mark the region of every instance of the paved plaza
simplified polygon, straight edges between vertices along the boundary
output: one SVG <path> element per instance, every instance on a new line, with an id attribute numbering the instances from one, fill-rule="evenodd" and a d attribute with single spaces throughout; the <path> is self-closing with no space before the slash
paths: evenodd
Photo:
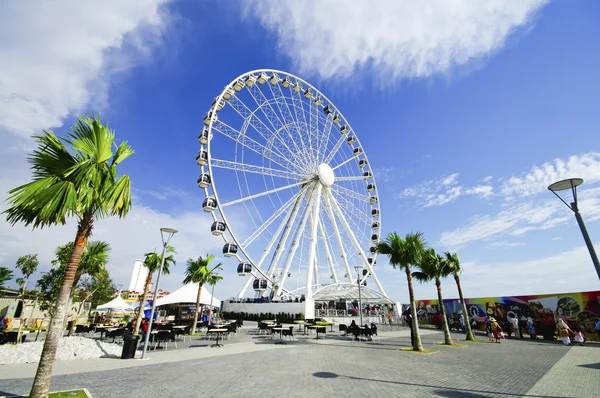
<path id="1" fill-rule="evenodd" d="M 431 354 L 418 354 L 401 350 L 411 345 L 407 328 L 380 330 L 380 341 L 358 342 L 328 332 L 325 340 L 315 340 L 313 335 L 300 337 L 286 345 L 275 345 L 275 341 L 253 334 L 253 327 L 245 326 L 239 333 L 239 339 L 224 340 L 225 347 L 210 348 L 211 342 L 197 338 L 165 351 L 150 352 L 148 360 L 124 360 L 113 358 L 58 362 L 55 366 L 52 391 L 86 387 L 95 397 L 129 397 L 152 396 L 175 397 L 398 397 L 600 397 L 600 344 L 568 347 L 559 342 L 545 342 L 541 340 L 507 340 L 502 343 L 471 343 L 462 348 L 435 345 L 444 339 L 442 333 L 436 330 L 421 330 L 425 348 L 437 351 Z M 0 366 L 0 395 L 24 394 L 28 392 L 37 364 Z M 459 334 L 454 334 L 455 343 L 463 337 Z"/>

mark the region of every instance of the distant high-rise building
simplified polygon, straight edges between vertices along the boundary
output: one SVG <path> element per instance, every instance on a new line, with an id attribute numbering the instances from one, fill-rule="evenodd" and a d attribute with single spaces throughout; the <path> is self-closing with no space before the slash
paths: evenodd
<path id="1" fill-rule="evenodd" d="M 136 260 L 133 268 L 130 281 L 128 290 L 131 292 L 137 292 L 140 294 L 144 291 L 145 283 L 146 279 L 148 275 L 148 270 L 143 264 L 143 260 Z"/>

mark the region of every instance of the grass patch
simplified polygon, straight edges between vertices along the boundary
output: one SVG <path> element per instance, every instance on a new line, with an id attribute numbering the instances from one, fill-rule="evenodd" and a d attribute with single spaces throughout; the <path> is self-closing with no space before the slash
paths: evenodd
<path id="1" fill-rule="evenodd" d="M 477 339 L 471 340 L 461 339 L 460 341 L 470 342 L 475 343 L 484 343 L 488 341 L 488 340 L 481 339 Z"/>
<path id="2" fill-rule="evenodd" d="M 424 349 L 423 351 L 414 351 L 412 347 L 407 347 L 409 348 L 404 348 L 400 350 L 404 351 L 409 352 L 417 354 L 431 354 L 439 352 L 437 351 Z"/>
<path id="3" fill-rule="evenodd" d="M 191 334 L 192 337 L 202 337 L 206 336 L 205 334 L 201 333 L 194 333 L 196 334 Z"/>
<path id="4" fill-rule="evenodd" d="M 469 345 L 465 344 L 459 344 L 455 343 L 451 345 L 448 345 L 442 342 L 436 342 L 435 345 L 443 346 L 447 346 L 459 348 L 467 347 Z"/>

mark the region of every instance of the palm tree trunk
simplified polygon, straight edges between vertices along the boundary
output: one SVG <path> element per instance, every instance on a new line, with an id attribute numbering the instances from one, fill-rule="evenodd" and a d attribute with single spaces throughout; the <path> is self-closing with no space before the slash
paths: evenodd
<path id="1" fill-rule="evenodd" d="M 134 335 L 138 335 L 140 330 L 141 324 L 141 322 L 143 318 L 145 302 L 146 302 L 146 297 L 150 288 L 152 281 L 152 274 L 154 273 L 148 272 L 148 275 L 146 281 L 142 298 L 140 301 L 140 306 L 138 312 L 138 314 L 136 320 L 136 324 L 134 332 Z"/>
<path id="2" fill-rule="evenodd" d="M 472 331 L 471 326 L 470 320 L 463 294 L 458 274 L 454 274 L 454 278 L 456 282 L 460 300 L 462 307 L 465 320 L 465 324 L 467 333 L 466 334 L 466 340 L 474 341 L 475 339 Z"/>
<path id="3" fill-rule="evenodd" d="M 196 333 L 196 326 L 197 324 L 200 307 L 201 292 L 203 287 L 203 283 L 199 283 L 198 294 L 197 292 L 196 309 L 191 333 L 192 335 Z"/>
<path id="4" fill-rule="evenodd" d="M 68 303 L 76 272 L 84 250 L 93 227 L 93 214 L 87 213 L 82 218 L 79 223 L 73 251 L 66 268 L 62 284 L 59 292 L 54 310 L 54 315 L 51 319 L 40 360 L 30 394 L 30 398 L 43 398 L 48 397 L 50 386 L 53 364 L 55 360 L 58 344 L 63 334 L 63 326 Z"/>
<path id="5" fill-rule="evenodd" d="M 453 342 L 450 333 L 444 305 L 443 304 L 442 292 L 440 279 L 436 277 L 436 285 L 438 298 L 438 302 L 440 307 L 441 314 L 443 319 L 443 327 L 445 343 L 443 344 L 449 345 L 453 345 Z"/>
<path id="6" fill-rule="evenodd" d="M 408 285 L 410 305 L 411 310 L 412 324 L 413 344 L 413 351 L 424 351 L 421 341 L 419 333 L 418 320 L 417 314 L 414 297 L 414 292 L 412 282 L 412 277 L 410 267 L 405 268 L 406 272 Z"/>

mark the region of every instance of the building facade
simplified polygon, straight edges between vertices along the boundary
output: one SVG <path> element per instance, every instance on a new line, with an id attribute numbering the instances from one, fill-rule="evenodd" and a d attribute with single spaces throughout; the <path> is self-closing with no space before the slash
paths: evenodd
<path id="1" fill-rule="evenodd" d="M 131 292 L 136 292 L 140 294 L 144 291 L 144 287 L 146 279 L 148 275 L 148 270 L 143 264 L 143 260 L 136 260 L 134 264 L 129 284 L 128 291 Z"/>

